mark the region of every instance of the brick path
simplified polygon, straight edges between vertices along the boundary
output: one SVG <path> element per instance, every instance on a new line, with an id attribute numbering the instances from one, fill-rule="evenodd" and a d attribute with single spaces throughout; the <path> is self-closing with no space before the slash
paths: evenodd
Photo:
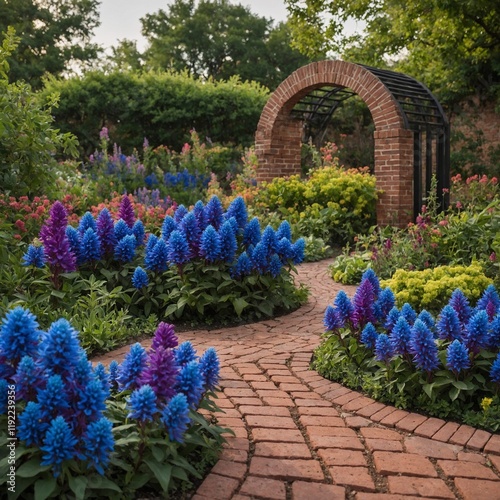
<path id="1" fill-rule="evenodd" d="M 180 332 L 179 341 L 190 340 L 200 352 L 213 345 L 221 358 L 221 389 L 218 404 L 226 413 L 219 417 L 219 424 L 234 429 L 235 437 L 230 437 L 219 461 L 199 488 L 192 500 L 244 500 L 255 499 L 318 500 L 354 499 L 358 500 L 430 498 L 443 499 L 500 500 L 500 436 L 466 426 L 397 409 L 380 403 L 323 378 L 309 368 L 312 351 L 319 344 L 324 310 L 342 287 L 351 295 L 356 288 L 335 284 L 327 275 L 328 261 L 300 265 L 298 278 L 310 287 L 311 297 L 308 303 L 292 314 L 254 324 L 214 331 Z M 100 359 L 104 362 L 122 357 L 128 348 L 113 352 Z"/>

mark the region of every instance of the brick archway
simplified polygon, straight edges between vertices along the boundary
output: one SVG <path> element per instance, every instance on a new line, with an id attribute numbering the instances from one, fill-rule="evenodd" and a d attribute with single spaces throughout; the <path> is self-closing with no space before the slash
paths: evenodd
<path id="1" fill-rule="evenodd" d="M 359 65 L 342 61 L 322 61 L 309 64 L 297 70 L 284 80 L 271 96 L 264 108 L 257 127 L 255 145 L 259 163 L 257 174 L 257 181 L 268 181 L 275 177 L 284 176 L 300 173 L 301 153 L 302 121 L 291 119 L 291 111 L 300 100 L 314 90 L 328 85 L 351 89 L 355 93 L 366 103 L 372 116 L 375 128 L 374 136 L 375 150 L 375 172 L 377 189 L 383 191 L 377 204 L 377 224 L 382 225 L 392 224 L 403 227 L 413 219 L 414 143 L 414 134 L 408 127 L 398 102 L 382 81 L 368 69 Z"/>

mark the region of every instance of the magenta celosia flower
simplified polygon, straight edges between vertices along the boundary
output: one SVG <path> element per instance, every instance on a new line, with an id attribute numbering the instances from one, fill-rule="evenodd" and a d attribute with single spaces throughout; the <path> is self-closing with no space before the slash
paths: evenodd
<path id="1" fill-rule="evenodd" d="M 119 211 L 119 218 L 123 219 L 126 223 L 129 228 L 132 229 L 134 225 L 135 221 L 135 216 L 133 207 L 129 198 L 127 195 L 123 195 Z"/>
<path id="2" fill-rule="evenodd" d="M 178 346 L 178 339 L 175 333 L 174 325 L 163 322 L 160 322 L 153 338 L 151 346 L 151 349 L 154 350 L 161 346 L 166 349 L 173 348 Z"/>
<path id="3" fill-rule="evenodd" d="M 141 376 L 141 385 L 150 385 L 159 400 L 167 400 L 173 397 L 177 392 L 174 387 L 179 373 L 179 368 L 172 350 L 160 346 L 149 354 L 148 364 Z"/>
<path id="4" fill-rule="evenodd" d="M 373 286 L 370 280 L 364 279 L 359 286 L 353 299 L 353 313 L 352 315 L 354 326 L 358 328 L 362 328 L 369 322 L 375 323 L 374 306 L 374 299 L 375 299 Z"/>

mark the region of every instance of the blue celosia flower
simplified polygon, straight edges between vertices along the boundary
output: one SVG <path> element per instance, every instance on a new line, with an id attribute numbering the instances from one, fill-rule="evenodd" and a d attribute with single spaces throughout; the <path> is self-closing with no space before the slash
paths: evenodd
<path id="1" fill-rule="evenodd" d="M 377 338 L 375 344 L 375 356 L 377 361 L 381 361 L 387 363 L 390 361 L 393 356 L 393 348 L 391 342 L 389 338 L 386 333 L 381 333 Z"/>
<path id="2" fill-rule="evenodd" d="M 265 272 L 268 268 L 269 263 L 266 248 L 260 241 L 254 248 L 252 252 L 251 259 L 254 268 L 260 272 Z"/>
<path id="3" fill-rule="evenodd" d="M 369 349 L 374 349 L 376 345 L 377 340 L 379 336 L 373 324 L 369 321 L 363 329 L 360 339 L 363 344 Z"/>
<path id="4" fill-rule="evenodd" d="M 497 356 L 497 357 L 493 363 L 492 364 L 490 371 L 490 376 L 491 380 L 495 383 L 500 384 L 500 352 Z"/>
<path id="5" fill-rule="evenodd" d="M 87 355 L 85 351 L 81 350 L 79 357 L 74 365 L 70 378 L 73 380 L 76 391 L 77 389 L 86 385 L 94 378 L 92 365 L 88 359 Z"/>
<path id="6" fill-rule="evenodd" d="M 136 240 L 134 235 L 128 235 L 119 240 L 115 248 L 114 256 L 117 261 L 122 262 L 129 262 L 133 260 L 135 256 Z"/>
<path id="7" fill-rule="evenodd" d="M 282 263 L 277 253 L 273 254 L 269 262 L 269 271 L 271 275 L 275 278 L 276 278 L 280 275 L 282 267 Z"/>
<path id="8" fill-rule="evenodd" d="M 169 402 L 163 412 L 161 419 L 168 431 L 170 440 L 182 443 L 184 435 L 190 422 L 188 400 L 184 394 L 176 394 Z"/>
<path id="9" fill-rule="evenodd" d="M 61 411 L 69 407 L 68 397 L 65 388 L 63 381 L 60 375 L 53 375 L 48 378 L 45 389 L 39 389 L 37 396 L 41 411 L 44 416 L 55 416 L 61 413 Z"/>
<path id="10" fill-rule="evenodd" d="M 61 465 L 63 461 L 72 459 L 75 454 L 75 446 L 77 442 L 68 424 L 61 415 L 52 420 L 46 434 L 43 444 L 40 448 L 44 453 L 41 460 L 40 465 L 44 466 L 49 465 L 53 467 L 54 476 L 58 477 L 61 471 Z"/>
<path id="11" fill-rule="evenodd" d="M 223 208 L 221 202 L 217 196 L 212 196 L 204 208 L 204 217 L 207 225 L 211 225 L 215 230 L 219 229 L 223 221 Z"/>
<path id="12" fill-rule="evenodd" d="M 476 305 L 476 310 L 485 310 L 488 316 L 489 321 L 492 321 L 498 312 L 500 308 L 500 298 L 496 289 L 494 285 L 489 285 L 486 289 Z"/>
<path id="13" fill-rule="evenodd" d="M 175 334 L 175 330 L 174 325 L 162 322 L 158 326 L 154 336 L 152 340 L 151 349 L 154 350 L 161 346 L 165 349 L 174 348 L 178 346 L 178 339 Z"/>
<path id="14" fill-rule="evenodd" d="M 27 251 L 23 256 L 23 266 L 33 266 L 39 268 L 44 268 L 46 261 L 45 254 L 43 245 L 39 246 L 32 245 L 30 244 Z"/>
<path id="15" fill-rule="evenodd" d="M 219 231 L 220 245 L 220 258 L 225 262 L 229 263 L 234 261 L 237 248 L 237 244 L 236 235 L 233 226 L 230 221 L 231 220 L 226 220 L 222 225 Z"/>
<path id="16" fill-rule="evenodd" d="M 197 359 L 196 351 L 190 341 L 186 341 L 180 344 L 178 348 L 175 352 L 175 356 L 176 360 L 179 365 L 183 366 Z"/>
<path id="17" fill-rule="evenodd" d="M 65 231 L 70 247 L 71 251 L 79 263 L 81 260 L 80 254 L 81 252 L 81 235 L 76 229 L 71 226 L 67 226 Z"/>
<path id="18" fill-rule="evenodd" d="M 144 369 L 145 369 L 148 357 L 146 351 L 139 343 L 135 343 L 130 349 L 129 352 L 119 367 L 116 379 L 120 390 L 133 389 L 139 385 L 139 379 Z"/>
<path id="19" fill-rule="evenodd" d="M 201 231 L 198 225 L 198 222 L 193 212 L 189 212 L 182 220 L 180 227 L 185 236 L 188 243 L 191 256 L 196 257 L 198 256 Z"/>
<path id="20" fill-rule="evenodd" d="M 291 242 L 292 236 L 291 227 L 288 221 L 284 220 L 280 225 L 277 230 L 276 233 L 276 237 L 278 241 L 284 238 Z"/>
<path id="21" fill-rule="evenodd" d="M 261 236 L 260 244 L 262 244 L 266 253 L 267 258 L 271 258 L 271 255 L 275 253 L 277 249 L 277 245 L 278 241 L 274 230 L 269 224 L 263 232 Z"/>
<path id="22" fill-rule="evenodd" d="M 139 420 L 145 422 L 153 420 L 154 416 L 158 411 L 156 395 L 151 386 L 146 384 L 133 391 L 127 401 L 127 407 L 131 410 L 127 417 Z"/>
<path id="23" fill-rule="evenodd" d="M 154 248 L 159 240 L 158 241 L 158 237 L 152 234 L 150 234 L 147 240 L 146 246 L 145 251 L 146 249 L 146 255 L 149 251 L 150 253 Z"/>
<path id="24" fill-rule="evenodd" d="M 334 331 L 341 327 L 342 325 L 340 321 L 335 308 L 329 305 L 326 309 L 324 316 L 323 323 L 327 331 Z"/>
<path id="25" fill-rule="evenodd" d="M 98 363 L 94 368 L 93 373 L 95 378 L 100 381 L 105 398 L 109 397 L 110 388 L 111 386 L 110 381 L 110 377 L 102 363 Z"/>
<path id="26" fill-rule="evenodd" d="M 203 393 L 203 380 L 200 371 L 199 363 L 196 361 L 192 361 L 182 366 L 178 375 L 175 387 L 176 391 L 186 395 L 188 403 L 192 408 L 196 408 L 200 400 Z"/>
<path id="27" fill-rule="evenodd" d="M 425 323 L 428 327 L 428 328 L 432 330 L 435 326 L 435 322 L 433 316 L 425 309 L 421 311 L 417 317 L 417 319 L 419 319 Z"/>
<path id="28" fill-rule="evenodd" d="M 101 246 L 101 251 L 103 255 L 109 255 L 114 252 L 114 248 L 117 242 L 114 231 L 114 225 L 113 220 L 109 211 L 107 208 L 103 208 L 98 215 L 96 225 L 99 238 Z"/>
<path id="29" fill-rule="evenodd" d="M 241 196 L 238 196 L 231 202 L 225 214 L 225 219 L 227 220 L 233 217 L 235 218 L 237 225 L 240 230 L 244 229 L 247 223 L 248 218 L 248 214 L 247 209 L 245 202 Z"/>
<path id="30" fill-rule="evenodd" d="M 118 375 L 119 364 L 116 360 L 112 360 L 109 366 L 109 378 L 110 384 L 113 389 L 117 389 L 118 385 L 117 379 Z"/>
<path id="31" fill-rule="evenodd" d="M 141 384 L 147 384 L 152 388 L 159 400 L 166 400 L 172 397 L 175 393 L 174 387 L 179 371 L 177 361 L 171 349 L 166 349 L 162 346 L 159 346 L 149 354 L 149 363 L 141 375 Z"/>
<path id="32" fill-rule="evenodd" d="M 169 238 L 171 233 L 178 228 L 176 223 L 172 217 L 168 215 L 166 215 L 162 224 L 161 232 L 161 236 L 166 242 Z"/>
<path id="33" fill-rule="evenodd" d="M 261 232 L 259 220 L 255 217 L 248 222 L 244 229 L 243 242 L 247 249 L 251 245 L 255 246 L 260 242 L 261 236 Z"/>
<path id="34" fill-rule="evenodd" d="M 175 211 L 174 216 L 174 220 L 176 224 L 179 224 L 183 219 L 188 212 L 188 211 L 185 206 L 181 204 L 182 205 L 179 205 Z"/>
<path id="35" fill-rule="evenodd" d="M 305 242 L 304 238 L 299 238 L 293 243 L 292 248 L 293 255 L 292 259 L 293 263 L 297 265 L 303 262 L 305 254 Z"/>
<path id="36" fill-rule="evenodd" d="M 284 237 L 278 241 L 277 248 L 277 252 L 281 259 L 284 265 L 290 260 L 293 259 L 293 255 L 294 255 L 292 246 L 291 241 Z"/>
<path id="37" fill-rule="evenodd" d="M 487 311 L 480 310 L 474 314 L 467 324 L 464 334 L 464 342 L 469 351 L 474 355 L 478 354 L 480 350 L 484 348 L 488 345 L 489 337 L 489 324 Z"/>
<path id="38" fill-rule="evenodd" d="M 24 441 L 27 446 L 38 446 L 41 444 L 47 428 L 48 424 L 43 421 L 40 406 L 41 405 L 30 400 L 27 404 L 23 412 L 18 416 L 19 424 L 16 429 L 18 438 L 22 441 Z"/>
<path id="39" fill-rule="evenodd" d="M 338 293 L 334 301 L 334 306 L 336 310 L 337 315 L 339 319 L 341 328 L 347 323 L 352 321 L 353 312 L 354 310 L 351 301 L 345 292 L 342 290 L 338 292 Z"/>
<path id="40" fill-rule="evenodd" d="M 127 224 L 123 219 L 120 219 L 115 223 L 114 228 L 114 236 L 116 241 L 118 242 L 126 236 L 132 235 L 132 231 Z"/>
<path id="41" fill-rule="evenodd" d="M 391 333 L 390 338 L 393 348 L 394 354 L 399 354 L 404 356 L 410 352 L 411 328 L 409 324 L 403 316 L 400 315 L 392 329 Z"/>
<path id="42" fill-rule="evenodd" d="M 19 363 L 17 369 L 15 376 L 13 377 L 16 384 L 16 399 L 28 401 L 35 399 L 36 391 L 41 385 L 43 380 L 39 369 L 31 356 L 24 356 Z"/>
<path id="43" fill-rule="evenodd" d="M 80 358 L 81 350 L 76 331 L 66 319 L 62 318 L 52 323 L 47 333 L 43 336 L 39 346 L 39 362 L 42 368 L 47 370 L 52 373 L 69 374 Z"/>
<path id="44" fill-rule="evenodd" d="M 135 222 L 135 216 L 133 207 L 128 195 L 124 194 L 121 201 L 119 210 L 118 215 L 119 219 L 122 219 L 127 225 L 131 230 Z"/>
<path id="45" fill-rule="evenodd" d="M 147 274 L 142 267 L 138 266 L 134 271 L 132 279 L 132 283 L 133 285 L 136 289 L 140 289 L 148 285 L 149 284 L 149 280 Z"/>
<path id="46" fill-rule="evenodd" d="M 203 232 L 201 238 L 200 251 L 200 255 L 205 258 L 209 262 L 214 262 L 220 258 L 221 247 L 220 238 L 216 230 L 212 225 L 208 225 L 206 229 Z"/>
<path id="47" fill-rule="evenodd" d="M 39 337 L 41 333 L 36 317 L 28 310 L 19 306 L 7 312 L 2 322 L 0 330 L 0 354 L 15 365 L 23 356 L 32 356 L 36 354 Z"/>
<path id="48" fill-rule="evenodd" d="M 82 263 L 95 261 L 101 259 L 101 253 L 100 249 L 101 245 L 97 234 L 93 228 L 89 227 L 83 234 L 81 239 L 80 248 L 79 259 Z"/>
<path id="49" fill-rule="evenodd" d="M 196 219 L 201 232 L 207 227 L 208 223 L 205 217 L 205 211 L 203 202 L 199 200 L 200 201 L 197 201 L 193 208 L 192 212 Z"/>
<path id="50" fill-rule="evenodd" d="M 375 308 L 378 313 L 378 320 L 384 323 L 388 315 L 391 310 L 395 305 L 395 298 L 394 294 L 390 288 L 385 288 L 380 291 L 377 299 Z"/>
<path id="51" fill-rule="evenodd" d="M 181 265 L 185 263 L 189 260 L 189 248 L 188 243 L 185 236 L 183 232 L 178 230 L 171 231 L 171 233 L 167 243 L 167 257 L 169 262 L 177 265 Z"/>
<path id="52" fill-rule="evenodd" d="M 88 467 L 93 467 L 97 470 L 99 474 L 104 475 L 104 469 L 109 464 L 110 456 L 114 449 L 114 438 L 112 430 L 112 423 L 107 418 L 103 417 L 98 420 L 90 424 L 87 428 L 83 443 L 84 456 L 88 462 Z"/>
<path id="53" fill-rule="evenodd" d="M 95 378 L 84 387 L 77 391 L 78 397 L 78 401 L 76 405 L 79 411 L 83 413 L 86 417 L 92 421 L 102 416 L 102 413 L 106 407 L 105 404 L 106 395 L 100 380 Z"/>
<path id="54" fill-rule="evenodd" d="M 362 275 L 361 282 L 364 280 L 369 280 L 372 285 L 374 296 L 377 299 L 380 293 L 380 283 L 378 278 L 375 272 L 370 268 L 368 268 Z"/>
<path id="55" fill-rule="evenodd" d="M 375 297 L 372 282 L 368 279 L 363 279 L 357 289 L 353 299 L 353 311 L 352 315 L 353 323 L 356 328 L 362 328 L 369 322 L 375 322 L 374 305 Z"/>
<path id="56" fill-rule="evenodd" d="M 447 351 L 447 359 L 446 366 L 457 375 L 461 371 L 466 370 L 471 367 L 471 362 L 469 356 L 469 352 L 463 343 L 456 339 L 448 346 Z"/>
<path id="57" fill-rule="evenodd" d="M 403 316 L 410 325 L 414 324 L 417 318 L 417 315 L 413 308 L 412 308 L 410 304 L 406 303 L 402 306 L 400 313 L 402 317 Z"/>
<path id="58" fill-rule="evenodd" d="M 389 312 L 386 318 L 386 320 L 384 324 L 385 329 L 390 333 L 397 322 L 401 314 L 398 308 L 397 307 L 393 307 Z"/>
<path id="59" fill-rule="evenodd" d="M 417 368 L 426 372 L 430 372 L 434 370 L 439 366 L 438 349 L 433 334 L 423 321 L 417 319 L 414 324 L 411 331 L 410 347 L 410 351 L 413 356 L 413 360 Z"/>
<path id="60" fill-rule="evenodd" d="M 145 230 L 144 225 L 141 220 L 137 220 L 134 224 L 132 228 L 132 234 L 135 236 L 136 240 L 136 247 L 142 246 L 144 244 L 145 236 Z"/>
<path id="61" fill-rule="evenodd" d="M 447 304 L 441 311 L 438 318 L 436 325 L 436 330 L 440 339 L 453 341 L 453 340 L 462 338 L 462 328 L 459 319 L 458 315 L 453 307 Z"/>
<path id="62" fill-rule="evenodd" d="M 488 348 L 495 350 L 500 348 L 500 314 L 497 314 L 492 321 L 489 326 L 489 331 Z"/>
<path id="63" fill-rule="evenodd" d="M 449 304 L 455 311 L 461 324 L 464 325 L 468 322 L 471 316 L 472 311 L 467 298 L 460 289 L 456 289 L 452 294 L 450 299 Z"/>
<path id="64" fill-rule="evenodd" d="M 148 247 L 146 251 L 145 259 L 145 263 L 146 269 L 156 272 L 162 272 L 166 270 L 168 266 L 168 249 L 165 240 L 159 239 L 156 244 L 152 247 Z"/>
<path id="65" fill-rule="evenodd" d="M 203 378 L 203 384 L 205 388 L 209 390 L 213 390 L 217 385 L 219 380 L 220 364 L 216 351 L 213 347 L 209 347 L 201 357 L 199 362 L 199 366 L 201 374 Z"/>
<path id="66" fill-rule="evenodd" d="M 87 211 L 81 218 L 79 222 L 78 228 L 78 232 L 82 235 L 90 228 L 95 232 L 97 231 L 97 227 L 96 222 L 94 218 L 91 213 Z"/>
<path id="67" fill-rule="evenodd" d="M 242 252 L 238 258 L 236 263 L 232 269 L 232 274 L 233 278 L 238 278 L 249 275 L 252 271 L 252 264 L 249 257 L 248 258 L 247 252 Z"/>

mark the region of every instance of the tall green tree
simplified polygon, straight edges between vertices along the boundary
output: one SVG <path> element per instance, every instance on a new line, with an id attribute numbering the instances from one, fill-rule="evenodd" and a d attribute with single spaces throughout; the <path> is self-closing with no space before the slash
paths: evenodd
<path id="1" fill-rule="evenodd" d="M 380 66 L 392 67 L 415 77 L 427 84 L 444 101 L 452 102 L 470 94 L 498 92 L 500 80 L 500 2 L 496 0 L 394 0 L 284 0 L 289 12 L 294 46 L 309 56 L 341 55 L 343 59 Z M 356 32 L 344 28 L 357 20 L 363 28 Z"/>
<path id="2" fill-rule="evenodd" d="M 20 40 L 16 50 L 9 59 L 11 81 L 24 80 L 34 88 L 41 87 L 42 76 L 46 73 L 57 75 L 85 65 L 96 59 L 99 52 L 98 45 L 89 42 L 96 27 L 100 25 L 98 9 L 100 0 L 0 0 L 0 33 L 7 31 L 8 26 L 14 27 Z"/>

